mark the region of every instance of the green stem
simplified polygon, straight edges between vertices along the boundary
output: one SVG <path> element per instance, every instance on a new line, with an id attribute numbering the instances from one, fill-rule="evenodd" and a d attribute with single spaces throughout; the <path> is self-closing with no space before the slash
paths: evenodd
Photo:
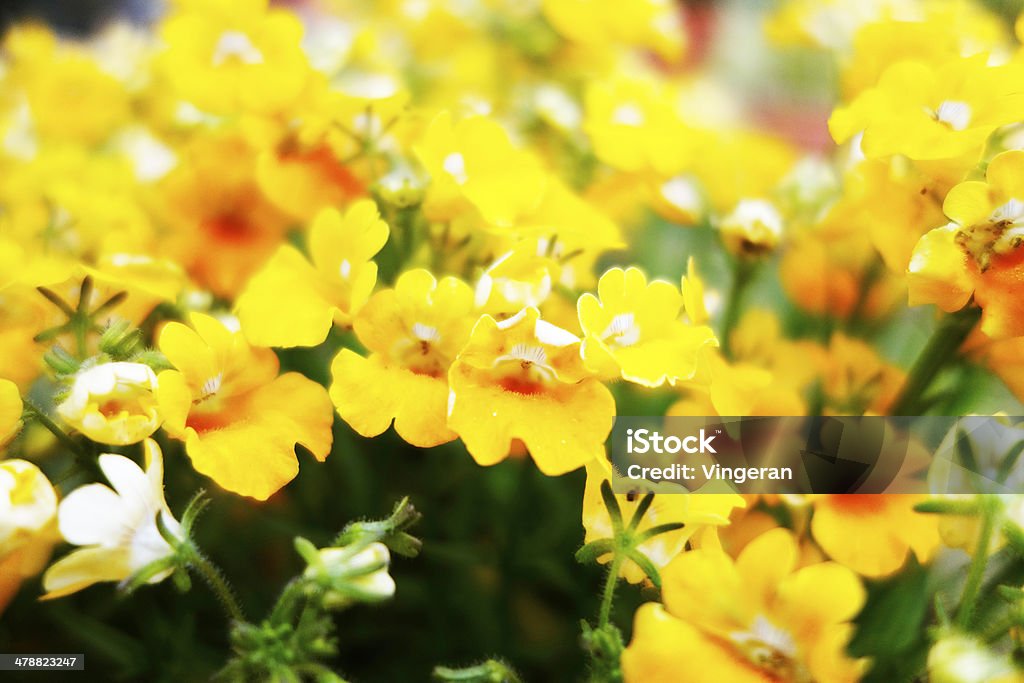
<path id="1" fill-rule="evenodd" d="M 981 503 L 981 526 L 977 546 L 968 573 L 962 596 L 955 620 L 956 625 L 962 628 L 967 628 L 971 621 L 978 597 L 980 593 L 986 567 L 988 563 L 988 553 L 995 527 L 998 514 L 998 501 L 992 496 L 983 496 Z"/>
<path id="2" fill-rule="evenodd" d="M 190 542 L 186 542 L 188 563 L 204 580 L 218 598 L 231 621 L 245 621 L 244 614 L 230 586 L 224 577 L 223 573 Z"/>
<path id="3" fill-rule="evenodd" d="M 957 352 L 977 322 L 981 313 L 981 309 L 972 305 L 946 317 L 928 341 L 912 367 L 900 392 L 889 411 L 890 415 L 913 415 L 920 404 L 924 394 L 941 370 L 957 356 Z"/>
<path id="4" fill-rule="evenodd" d="M 614 595 L 618 580 L 618 576 L 624 556 L 618 549 L 613 556 L 607 579 L 604 588 L 599 614 L 598 628 L 600 629 L 609 623 Z"/>
<path id="5" fill-rule="evenodd" d="M 95 470 L 95 463 L 83 447 L 73 439 L 42 410 L 28 399 L 23 398 L 23 403 L 32 418 L 54 435 L 60 443 L 68 448 L 82 465 Z"/>
<path id="6" fill-rule="evenodd" d="M 722 352 L 727 358 L 731 358 L 731 346 L 730 337 L 739 320 L 743 295 L 750 281 L 756 264 L 741 257 L 735 259 L 733 280 L 723 314 L 720 336 L 720 343 Z"/>
<path id="7" fill-rule="evenodd" d="M 296 604 L 303 592 L 303 582 L 299 579 L 293 579 L 285 588 L 274 607 L 268 619 L 269 623 L 276 624 L 285 623 L 290 621 Z"/>

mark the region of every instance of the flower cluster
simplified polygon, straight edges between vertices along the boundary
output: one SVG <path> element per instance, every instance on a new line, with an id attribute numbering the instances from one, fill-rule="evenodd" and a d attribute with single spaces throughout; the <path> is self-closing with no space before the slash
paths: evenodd
<path id="1" fill-rule="evenodd" d="M 664 485 L 617 495 L 605 447 L 616 415 L 897 415 L 1013 412 L 1024 395 L 1024 31 L 971 0 L 783 0 L 763 28 L 779 50 L 809 50 L 837 74 L 836 99 L 821 104 L 818 147 L 721 83 L 694 20 L 670 0 L 363 3 L 328 0 L 300 12 L 261 0 L 172 0 L 151 29 L 114 25 L 86 40 L 72 40 L 34 23 L 13 26 L 3 38 L 0 66 L 0 610 L 27 578 L 40 574 L 47 600 L 112 581 L 128 592 L 169 578 L 186 590 L 190 571 L 211 583 L 233 620 L 230 678 L 330 676 L 321 660 L 336 651 L 328 612 L 392 597 L 391 553 L 415 555 L 419 542 L 403 532 L 415 515 L 402 502 L 388 522 L 356 524 L 324 548 L 296 541 L 305 565 L 264 622 L 249 622 L 220 573 L 197 547 L 192 526 L 206 498 L 175 517 L 164 493 L 164 470 L 200 474 L 218 492 L 258 506 L 346 445 L 392 431 L 418 450 L 447 444 L 482 467 L 524 457 L 547 477 L 581 470 L 582 561 L 608 565 L 599 621 L 583 634 L 594 669 L 613 680 L 856 681 L 875 665 L 868 633 L 895 603 L 862 582 L 913 581 L 939 553 L 972 553 L 961 599 L 941 615 L 935 643 L 909 643 L 876 670 L 883 681 L 902 656 L 954 682 L 963 657 L 985 658 L 1007 680 L 1024 680 L 1005 648 L 1020 648 L 1021 595 L 1013 594 L 1006 629 L 984 633 L 977 614 L 986 563 L 993 553 L 1024 548 L 1021 500 L 882 495 L 744 496 Z M 628 647 L 614 621 L 613 599 L 619 578 L 655 590 L 637 613 Z M 1000 451 L 1011 470 L 1024 440 L 1009 420 Z M 61 539 L 80 548 L 48 562 Z M 503 662 L 481 667 L 512 681 Z"/>

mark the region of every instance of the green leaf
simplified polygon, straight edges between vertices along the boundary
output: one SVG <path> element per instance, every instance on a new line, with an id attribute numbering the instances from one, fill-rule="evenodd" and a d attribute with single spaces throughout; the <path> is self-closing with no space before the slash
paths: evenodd
<path id="1" fill-rule="evenodd" d="M 582 564 L 589 564 L 596 563 L 599 558 L 603 556 L 614 552 L 615 548 L 615 544 L 613 539 L 604 538 L 596 540 L 588 543 L 578 550 L 575 556 L 576 561 Z"/>
<path id="2" fill-rule="evenodd" d="M 926 617 L 930 600 L 927 584 L 927 572 L 912 559 L 902 573 L 892 579 L 868 584 L 868 601 L 856 620 L 857 632 L 850 645 L 850 652 L 856 656 L 868 656 L 880 661 L 904 656 L 916 647 L 926 643 L 924 635 Z"/>
<path id="3" fill-rule="evenodd" d="M 623 529 L 623 521 L 621 511 L 610 484 L 606 479 L 601 483 L 600 490 L 602 498 L 609 515 L 615 535 L 619 535 Z"/>

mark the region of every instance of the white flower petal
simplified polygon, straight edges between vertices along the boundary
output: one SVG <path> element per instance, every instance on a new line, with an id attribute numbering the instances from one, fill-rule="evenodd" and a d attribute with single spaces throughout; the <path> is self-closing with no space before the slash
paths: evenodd
<path id="1" fill-rule="evenodd" d="M 161 507 L 162 497 L 155 499 L 150 480 L 140 467 L 132 460 L 124 456 L 112 454 L 99 455 L 99 463 L 103 472 L 125 504 L 133 509 L 144 507 L 152 509 L 154 514 Z"/>
<path id="2" fill-rule="evenodd" d="M 88 484 L 73 491 L 59 506 L 58 519 L 60 531 L 64 538 L 75 545 L 99 545 L 112 546 L 117 544 L 125 529 L 125 510 L 121 499 L 109 488 L 101 484 Z"/>

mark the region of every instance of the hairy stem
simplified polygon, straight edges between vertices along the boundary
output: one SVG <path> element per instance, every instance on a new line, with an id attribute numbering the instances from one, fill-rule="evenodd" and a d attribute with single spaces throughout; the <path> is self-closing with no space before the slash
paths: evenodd
<path id="1" fill-rule="evenodd" d="M 609 570 L 608 576 L 604 588 L 599 614 L 598 628 L 604 627 L 609 623 L 614 596 L 615 591 L 618 580 L 619 571 L 623 560 L 623 556 L 621 552 L 617 550 L 614 555 Z"/>
<path id="2" fill-rule="evenodd" d="M 977 546 L 971 563 L 958 610 L 956 616 L 956 624 L 962 628 L 969 627 L 981 588 L 988 561 L 988 552 L 996 525 L 996 519 L 999 513 L 997 500 L 990 496 L 983 496 L 981 510 L 981 528 L 979 533 Z"/>

